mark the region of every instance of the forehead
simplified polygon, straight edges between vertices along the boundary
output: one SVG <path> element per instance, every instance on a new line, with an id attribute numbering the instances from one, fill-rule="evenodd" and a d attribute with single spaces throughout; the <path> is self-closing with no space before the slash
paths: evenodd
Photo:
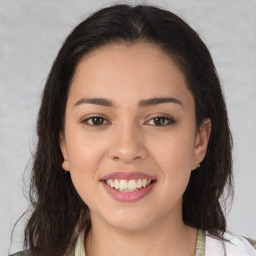
<path id="1" fill-rule="evenodd" d="M 158 46 L 154 44 L 150 43 L 141 42 L 139 43 L 128 43 L 124 44 L 120 43 L 116 43 L 104 45 L 86 54 L 77 65 L 74 76 L 75 79 L 82 74 L 84 77 L 86 69 L 89 71 L 97 71 L 99 68 L 103 74 L 103 71 L 111 71 L 112 68 L 119 71 L 126 71 L 126 73 L 130 71 L 132 72 L 136 70 L 141 72 L 144 70 L 146 73 L 149 69 L 156 71 L 153 73 L 147 73 L 147 77 L 154 74 L 162 69 L 163 73 L 167 68 L 169 72 L 173 71 L 172 75 L 176 74 L 185 78 L 183 73 L 178 67 L 178 66 L 169 54 L 168 54 Z M 90 74 L 88 71 L 88 75 Z"/>
<path id="2" fill-rule="evenodd" d="M 167 95 L 181 99 L 192 96 L 187 88 L 185 76 L 173 59 L 166 53 L 157 46 L 149 43 L 138 43 L 136 44 L 112 44 L 103 46 L 85 55 L 78 64 L 71 83 L 70 93 L 69 97 L 106 97 L 120 100 L 129 98 L 132 100 L 140 98 L 160 97 Z"/>

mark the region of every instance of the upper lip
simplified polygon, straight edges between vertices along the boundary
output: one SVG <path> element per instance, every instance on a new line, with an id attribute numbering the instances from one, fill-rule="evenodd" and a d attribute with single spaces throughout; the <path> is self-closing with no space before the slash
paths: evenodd
<path id="1" fill-rule="evenodd" d="M 118 179 L 123 179 L 127 180 L 134 179 L 141 179 L 156 180 L 156 177 L 154 177 L 144 173 L 136 171 L 132 171 L 127 172 L 123 171 L 119 171 L 115 172 L 108 174 L 101 178 L 101 180 Z"/>

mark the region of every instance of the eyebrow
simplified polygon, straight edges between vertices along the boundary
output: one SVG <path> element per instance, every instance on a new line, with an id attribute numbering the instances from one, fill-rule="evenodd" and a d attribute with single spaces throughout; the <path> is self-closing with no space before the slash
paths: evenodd
<path id="1" fill-rule="evenodd" d="M 174 103 L 179 105 L 183 107 L 183 105 L 181 101 L 175 98 L 171 97 L 157 97 L 148 99 L 142 100 L 140 100 L 138 104 L 139 107 L 146 107 L 153 106 L 165 103 Z M 74 106 L 78 106 L 82 104 L 92 104 L 109 107 L 116 107 L 116 104 L 112 101 L 108 99 L 104 98 L 83 98 L 76 102 Z"/>
<path id="2" fill-rule="evenodd" d="M 145 107 L 152 106 L 165 103 L 173 103 L 183 106 L 182 102 L 179 100 L 175 98 L 171 97 L 158 97 L 149 99 L 143 100 L 141 100 L 138 105 L 140 106 L 138 107 Z"/>
<path id="3" fill-rule="evenodd" d="M 80 100 L 76 102 L 74 106 L 76 106 L 87 103 L 88 104 L 92 104 L 104 106 L 109 107 L 114 107 L 115 105 L 113 101 L 103 98 L 84 98 L 80 99 Z"/>

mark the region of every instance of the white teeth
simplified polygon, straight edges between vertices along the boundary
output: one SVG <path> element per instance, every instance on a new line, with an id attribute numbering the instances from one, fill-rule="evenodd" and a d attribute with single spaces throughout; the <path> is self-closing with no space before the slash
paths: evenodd
<path id="1" fill-rule="evenodd" d="M 131 190 L 135 190 L 136 188 L 136 182 L 133 178 L 133 180 L 130 180 L 128 184 L 128 189 Z"/>
<path id="2" fill-rule="evenodd" d="M 137 183 L 137 187 L 140 188 L 142 187 L 142 179 L 138 179 Z"/>
<path id="3" fill-rule="evenodd" d="M 117 190 L 118 188 L 119 190 L 120 186 L 119 180 L 115 179 L 114 182 L 114 186 Z"/>
<path id="4" fill-rule="evenodd" d="M 111 183 L 107 185 L 110 185 L 112 188 L 115 187 L 114 182 L 113 180 L 109 180 L 110 182 Z"/>
<path id="5" fill-rule="evenodd" d="M 107 185 L 108 185 L 113 188 L 114 188 L 119 191 L 124 192 L 133 192 L 137 191 L 143 187 L 150 185 L 151 181 L 152 180 L 142 179 L 137 179 L 137 181 L 134 179 L 130 180 L 118 179 L 111 180 L 113 179 L 110 179 L 105 181 Z"/>
<path id="6" fill-rule="evenodd" d="M 127 180 L 125 180 L 121 179 L 120 182 L 120 189 L 125 190 L 128 188 Z"/>

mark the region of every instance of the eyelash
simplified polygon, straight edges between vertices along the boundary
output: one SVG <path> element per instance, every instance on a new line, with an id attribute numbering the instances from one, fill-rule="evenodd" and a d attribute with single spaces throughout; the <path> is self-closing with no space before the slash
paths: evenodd
<path id="1" fill-rule="evenodd" d="M 158 119 L 163 119 L 165 124 L 161 125 L 153 125 L 159 127 L 164 126 L 162 127 L 172 125 L 176 123 L 176 122 L 177 121 L 172 118 L 164 116 L 156 116 L 152 118 L 148 121 L 145 123 L 149 123 L 149 121 L 154 120 L 156 121 Z M 167 120 L 167 124 L 166 122 Z"/>
<path id="2" fill-rule="evenodd" d="M 88 118 L 87 118 L 83 120 L 82 119 L 82 123 L 84 123 L 89 126 L 100 126 L 104 125 L 105 120 L 106 121 L 109 123 L 107 124 L 111 123 L 107 121 L 104 117 L 100 116 L 93 116 Z M 176 122 L 176 120 L 172 118 L 164 116 L 156 116 L 150 119 L 150 120 L 144 123 L 147 123 L 145 124 L 149 123 L 149 121 L 154 120 L 156 121 L 158 119 L 162 119 L 164 120 L 163 125 L 153 125 L 151 124 L 152 126 L 163 127 L 175 124 Z M 93 122 L 92 120 L 94 119 L 98 119 L 98 118 L 104 121 L 103 122 L 104 123 L 99 124 L 91 124 L 87 122 L 90 120 Z M 167 120 L 167 124 L 166 122 Z"/>

